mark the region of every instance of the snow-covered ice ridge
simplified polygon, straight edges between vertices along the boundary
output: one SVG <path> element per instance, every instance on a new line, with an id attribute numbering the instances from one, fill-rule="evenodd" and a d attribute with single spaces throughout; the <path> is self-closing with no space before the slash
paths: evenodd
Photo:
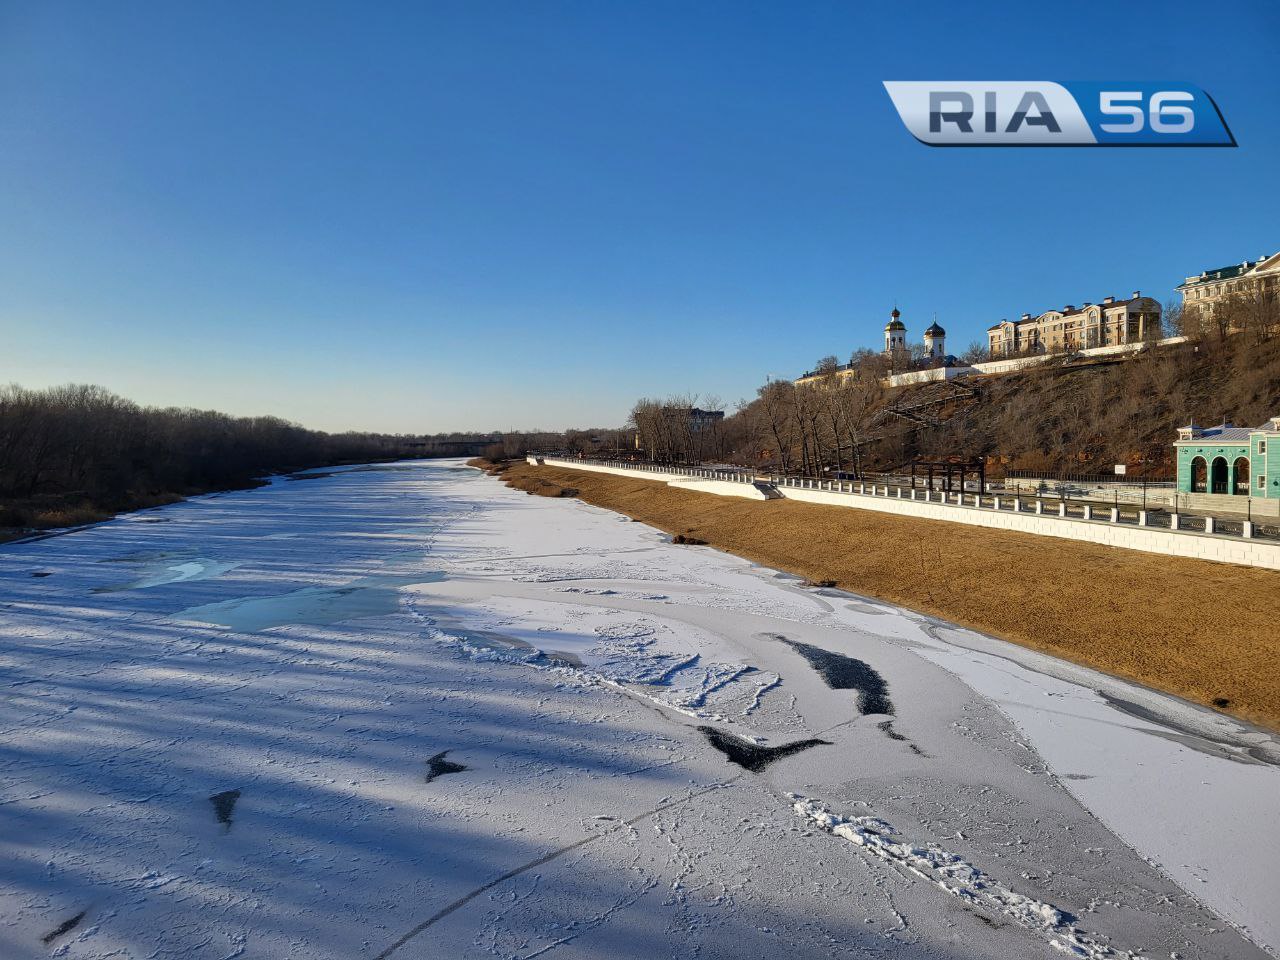
<path id="1" fill-rule="evenodd" d="M 877 817 L 844 817 L 831 812 L 822 803 L 791 793 L 794 812 L 825 830 L 858 845 L 878 858 L 908 871 L 936 885 L 950 895 L 996 914 L 1001 914 L 1023 926 L 1043 934 L 1057 948 L 1072 955 L 1094 960 L 1116 955 L 1113 949 L 1078 929 L 1062 911 L 1052 905 L 1009 889 L 963 859 L 933 844 L 921 846 L 895 840 L 896 829 Z"/>
<path id="2" fill-rule="evenodd" d="M 526 958 L 783 957 L 1024 958 L 1121 947 L 1142 956 L 1261 960 L 1280 939 L 1277 741 L 1266 734 L 1186 704 L 872 600 L 819 589 L 708 548 L 676 546 L 656 530 L 579 502 L 528 497 L 455 462 L 419 462 L 333 471 L 318 479 L 201 498 L 0 553 L 0 957 Z"/>
<path id="3" fill-rule="evenodd" d="M 405 602 L 431 629 L 443 644 L 454 644 L 471 659 L 510 662 L 574 673 L 580 682 L 609 684 L 694 719 L 733 723 L 735 718 L 747 717 L 760 707 L 762 695 L 782 682 L 779 676 L 742 662 L 726 663 L 710 661 L 688 648 L 697 635 L 692 629 L 679 630 L 655 617 L 617 622 L 616 612 L 603 608 L 575 608 L 562 606 L 547 612 L 530 606 L 517 618 L 497 614 L 500 605 L 491 599 L 475 609 L 471 623 L 482 628 L 451 631 L 439 628 L 431 615 L 420 612 L 412 597 Z M 566 637 L 554 621 L 568 613 L 574 617 L 577 629 L 573 637 Z M 701 637 L 704 648 L 713 644 L 712 638 Z M 601 596 L 617 596 L 616 591 L 600 591 Z"/>

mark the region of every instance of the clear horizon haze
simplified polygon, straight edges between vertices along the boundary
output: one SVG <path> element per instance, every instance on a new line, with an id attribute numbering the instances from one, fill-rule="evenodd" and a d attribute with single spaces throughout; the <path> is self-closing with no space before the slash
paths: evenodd
<path id="1" fill-rule="evenodd" d="M 914 341 L 936 316 L 957 354 L 999 319 L 1139 291 L 1166 302 L 1186 275 L 1280 251 L 1280 123 L 1271 97 L 1280 86 L 1280 4 L 1259 2 L 1032 5 L 544 2 L 119 4 L 0 2 L 0 383 L 97 383 L 139 402 L 282 416 L 315 428 L 418 432 L 620 426 L 637 397 L 682 393 L 719 397 L 730 408 L 770 377 L 796 377 L 825 355 L 881 346 L 883 324 L 896 303 Z M 1235 149 L 936 149 L 914 141 L 892 108 L 883 80 L 1173 80 L 1199 85 L 1214 98 L 1240 145 Z"/>

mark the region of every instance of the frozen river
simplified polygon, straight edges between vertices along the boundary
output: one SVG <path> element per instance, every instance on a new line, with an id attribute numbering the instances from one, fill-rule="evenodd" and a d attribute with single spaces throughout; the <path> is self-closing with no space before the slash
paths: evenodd
<path id="1" fill-rule="evenodd" d="M 1280 747 L 1275 738 L 1195 707 L 884 604 L 813 587 L 704 547 L 675 546 L 654 529 L 575 501 L 528 497 L 453 461 L 352 468 L 140 513 L 85 530 L 0 550 L 0 957 L 145 958 L 792 958 L 1265 957 L 1280 948 Z"/>

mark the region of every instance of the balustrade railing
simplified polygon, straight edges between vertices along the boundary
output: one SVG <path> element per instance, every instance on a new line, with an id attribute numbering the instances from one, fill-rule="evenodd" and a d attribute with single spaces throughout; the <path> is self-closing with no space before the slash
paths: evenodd
<path id="1" fill-rule="evenodd" d="M 631 471 L 748 484 L 763 484 L 777 488 L 820 491 L 839 494 L 905 500 L 951 507 L 1030 514 L 1079 521 L 1157 528 L 1187 534 L 1209 534 L 1224 537 L 1280 541 L 1280 525 L 1170 511 L 1158 506 L 1151 508 L 1125 500 L 1076 499 L 1062 494 L 1045 496 L 1029 492 L 1007 491 L 945 490 L 919 486 L 894 475 L 875 475 L 862 480 L 833 480 L 759 473 L 743 468 L 719 468 L 652 463 L 624 460 L 602 460 L 538 454 L 537 457 Z"/>

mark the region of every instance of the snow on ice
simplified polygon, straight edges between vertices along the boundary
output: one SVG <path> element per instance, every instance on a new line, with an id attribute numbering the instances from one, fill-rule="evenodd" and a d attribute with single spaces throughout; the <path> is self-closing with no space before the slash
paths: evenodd
<path id="1" fill-rule="evenodd" d="M 1005 958 L 1118 955 L 1263 958 L 1280 943 L 1278 912 L 1280 746 L 1267 734 L 1166 697 L 881 603 L 811 586 L 713 550 L 672 547 L 659 532 L 575 501 L 528 497 L 455 462 L 432 461 L 317 472 L 310 481 L 205 497 L 0 552 L 0 956 L 261 958 L 786 957 Z"/>

